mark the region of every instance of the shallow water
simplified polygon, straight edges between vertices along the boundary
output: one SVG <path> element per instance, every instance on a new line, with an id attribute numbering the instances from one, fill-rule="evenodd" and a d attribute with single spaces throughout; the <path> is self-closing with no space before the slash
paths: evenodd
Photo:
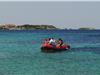
<path id="1" fill-rule="evenodd" d="M 70 30 L 33 30 L 27 31 L 23 30 L 25 31 L 0 31 L 0 75 L 76 75 L 100 75 L 100 31 L 98 30 L 92 31 L 88 31 Z M 40 49 L 43 39 L 47 38 L 49 37 L 53 37 L 57 40 L 60 36 L 64 41 L 64 42 L 69 44 L 71 45 L 71 49 L 67 51 L 54 53 L 42 53 Z"/>

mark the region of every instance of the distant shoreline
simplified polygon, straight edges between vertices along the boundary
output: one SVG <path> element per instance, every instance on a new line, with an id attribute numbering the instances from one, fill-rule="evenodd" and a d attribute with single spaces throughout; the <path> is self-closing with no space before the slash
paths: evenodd
<path id="1" fill-rule="evenodd" d="M 85 30 L 73 29 L 69 30 L 63 29 L 31 29 L 25 30 L 27 29 L 19 30 L 15 29 L 13 30 L 9 30 L 5 29 L 1 30 L 0 28 L 0 31 L 33 31 L 38 30 L 36 31 L 41 30 L 45 30 L 49 31 L 47 30 L 52 31 L 61 31 L 59 30 L 64 31 L 100 31 L 100 29 L 90 30 Z"/>
<path id="2" fill-rule="evenodd" d="M 53 25 L 34 25 L 26 24 L 22 25 L 10 24 L 2 24 L 4 25 L 0 25 L 0 30 L 100 30 L 100 29 L 91 28 L 87 27 L 83 27 L 76 29 L 70 29 L 72 28 L 68 29 L 66 28 L 64 29 L 58 28 Z"/>
<path id="3" fill-rule="evenodd" d="M 6 24 L 4 25 L 0 25 L 0 30 L 39 30 L 39 29 L 43 30 L 41 29 L 45 30 L 58 29 L 60 29 L 55 27 L 56 26 L 50 25 L 32 25 L 28 24 L 20 25 L 10 24 Z"/>

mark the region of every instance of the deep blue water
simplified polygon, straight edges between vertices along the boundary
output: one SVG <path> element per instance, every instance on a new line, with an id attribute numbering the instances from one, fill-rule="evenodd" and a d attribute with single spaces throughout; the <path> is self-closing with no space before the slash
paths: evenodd
<path id="1" fill-rule="evenodd" d="M 26 31 L 25 30 L 21 31 L 0 31 L 0 75 L 100 75 L 100 30 L 90 30 L 92 31 L 86 30 L 85 31 L 79 30 L 30 30 Z M 54 53 L 45 53 L 41 52 L 40 48 L 42 43 L 45 38 L 50 38 L 48 37 L 52 37 L 56 39 L 61 38 L 63 39 L 65 43 L 68 43 L 71 47 L 71 49 L 70 50 L 59 53 L 60 52 Z"/>

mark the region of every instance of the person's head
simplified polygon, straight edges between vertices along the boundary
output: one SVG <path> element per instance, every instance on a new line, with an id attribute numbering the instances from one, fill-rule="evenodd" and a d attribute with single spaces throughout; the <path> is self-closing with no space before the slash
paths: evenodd
<path id="1" fill-rule="evenodd" d="M 50 38 L 53 39 L 55 38 Z"/>
<path id="2" fill-rule="evenodd" d="M 47 39 L 44 40 L 47 41 Z"/>
<path id="3" fill-rule="evenodd" d="M 60 37 L 58 40 L 62 40 Z"/>
<path id="4" fill-rule="evenodd" d="M 48 39 L 51 40 L 51 38 Z"/>

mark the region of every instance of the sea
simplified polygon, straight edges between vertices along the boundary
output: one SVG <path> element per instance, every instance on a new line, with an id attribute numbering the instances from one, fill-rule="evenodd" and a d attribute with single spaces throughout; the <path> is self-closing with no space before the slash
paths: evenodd
<path id="1" fill-rule="evenodd" d="M 0 75 L 100 75 L 100 30 L 2 30 L 4 31 L 0 31 Z M 57 40 L 60 38 L 62 38 L 64 42 L 65 43 L 70 45 L 71 47 L 72 48 L 66 51 L 51 53 L 47 53 L 41 52 L 41 46 L 45 38 L 50 38 L 52 37 Z"/>

